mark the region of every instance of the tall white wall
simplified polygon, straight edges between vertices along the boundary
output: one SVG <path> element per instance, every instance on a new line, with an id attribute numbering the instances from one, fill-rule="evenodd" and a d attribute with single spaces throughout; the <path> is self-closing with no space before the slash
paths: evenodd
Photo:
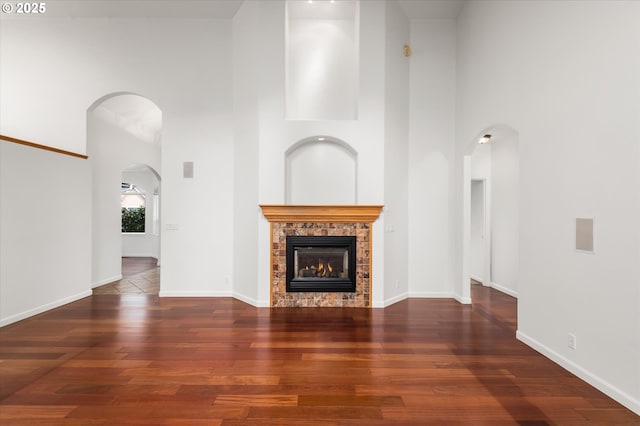
<path id="1" fill-rule="evenodd" d="M 520 184 L 518 140 L 509 135 L 503 138 L 498 138 L 490 144 L 491 154 L 491 285 L 498 289 L 516 296 L 518 291 L 519 237 L 519 188 Z"/>
<path id="2" fill-rule="evenodd" d="M 258 203 L 259 145 L 259 93 L 260 87 L 259 78 L 255 73 L 260 67 L 262 50 L 255 47 L 261 46 L 260 27 L 260 3 L 253 1 L 247 1 L 240 7 L 233 20 L 233 73 L 234 151 L 234 192 L 233 275 L 232 279 L 234 296 L 254 305 L 258 305 L 258 251 L 258 225 L 262 216 Z M 260 274 L 268 274 L 268 271 L 260 270 Z M 268 294 L 262 298 L 269 299 Z"/>
<path id="3" fill-rule="evenodd" d="M 409 118 L 410 116 L 408 167 L 408 227 L 411 231 L 408 236 L 409 254 L 408 271 L 409 295 L 415 297 L 451 297 L 453 293 L 453 176 L 456 76 L 456 31 L 455 20 L 411 20 L 410 97 Z"/>
<path id="4" fill-rule="evenodd" d="M 86 160 L 2 141 L 0 145 L 0 279 L 0 327 L 55 307 L 90 295 L 91 263 L 91 228 L 91 177 L 89 164 Z"/>
<path id="5" fill-rule="evenodd" d="M 497 123 L 506 123 L 519 133 L 520 181 L 518 312 L 518 338 L 567 368 L 640 414 L 640 272 L 638 235 L 640 231 L 639 158 L 640 60 L 638 53 L 640 41 L 640 4 L 633 2 L 522 1 L 518 2 L 475 1 L 467 3 L 458 19 L 458 64 L 456 146 L 458 170 L 461 174 L 462 157 L 483 129 Z M 574 246 L 576 217 L 594 217 L 596 239 L 594 255 L 577 252 Z M 567 333 L 577 336 L 577 350 L 567 348 Z M 457 235 L 464 224 L 459 220 Z M 463 188 L 458 174 L 458 189 Z"/>
<path id="6" fill-rule="evenodd" d="M 290 16 L 288 21 L 287 46 L 287 118 L 298 120 L 329 120 L 336 119 L 352 120 L 357 118 L 357 45 L 356 32 L 357 28 L 353 19 L 297 19 Z"/>
<path id="7" fill-rule="evenodd" d="M 385 188 L 385 206 L 384 299 L 386 304 L 406 298 L 408 291 L 408 189 L 409 115 L 409 83 L 410 59 L 404 56 L 403 47 L 410 40 L 409 21 L 396 2 L 387 2 L 385 32 L 386 43 L 385 62 L 385 162 L 384 166 Z"/>
<path id="8" fill-rule="evenodd" d="M 232 77 L 232 29 L 230 20 L 186 19 L 42 19 L 3 19 L 0 34 L 2 57 L 0 64 L 1 115 L 0 124 L 3 134 L 82 153 L 86 152 L 87 122 L 86 111 L 93 102 L 105 95 L 117 92 L 137 93 L 152 100 L 163 112 L 162 153 L 162 211 L 163 225 L 171 224 L 178 229 L 163 233 L 162 244 L 161 295 L 231 295 L 233 228 L 233 186 L 229 183 L 233 172 Z M 183 161 L 194 161 L 194 179 L 182 178 Z M 70 242 L 60 239 L 58 247 L 66 247 Z M 90 245 L 90 232 L 85 241 Z"/>

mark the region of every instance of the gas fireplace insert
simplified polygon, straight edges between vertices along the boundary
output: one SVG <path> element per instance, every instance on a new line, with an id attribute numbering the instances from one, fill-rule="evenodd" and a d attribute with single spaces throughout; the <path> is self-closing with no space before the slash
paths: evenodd
<path id="1" fill-rule="evenodd" d="M 356 287 L 356 236 L 287 236 L 286 243 L 286 291 L 291 292 L 356 292 Z"/>

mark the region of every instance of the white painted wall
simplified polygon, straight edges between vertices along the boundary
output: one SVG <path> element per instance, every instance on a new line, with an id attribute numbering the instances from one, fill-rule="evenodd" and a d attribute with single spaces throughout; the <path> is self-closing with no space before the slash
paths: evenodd
<path id="1" fill-rule="evenodd" d="M 353 19 L 302 19 L 289 16 L 287 30 L 287 82 L 286 113 L 289 120 L 351 120 L 357 118 L 357 44 L 355 35 L 357 28 Z"/>
<path id="2" fill-rule="evenodd" d="M 262 215 L 258 206 L 259 140 L 259 95 L 260 85 L 256 70 L 260 68 L 260 56 L 263 52 L 255 46 L 261 46 L 260 32 L 255 29 L 260 27 L 260 3 L 253 1 L 243 3 L 233 19 L 233 62 L 234 162 L 234 189 L 233 210 L 234 214 L 233 243 L 233 275 L 232 280 L 234 296 L 248 303 L 259 306 L 258 285 L 258 228 Z M 268 270 L 260 270 L 260 274 L 269 274 Z M 266 298 L 268 306 L 268 292 Z"/>
<path id="3" fill-rule="evenodd" d="M 396 2 L 388 2 L 386 8 L 385 39 L 385 143 L 384 150 L 385 154 L 384 175 L 385 179 L 384 196 L 385 201 L 384 276 L 384 299 L 387 304 L 406 298 L 408 293 L 408 190 L 409 114 L 409 83 L 410 59 L 403 55 L 403 46 L 410 42 L 409 21 Z"/>
<path id="4" fill-rule="evenodd" d="M 324 140 L 311 140 L 298 146 L 294 146 L 286 155 L 286 203 L 296 205 L 324 204 L 329 205 L 352 205 L 357 203 L 356 189 L 357 167 L 357 154 L 336 142 Z"/>
<path id="5" fill-rule="evenodd" d="M 478 144 L 473 146 L 473 152 L 471 158 L 471 180 L 482 180 L 491 178 L 492 167 L 491 163 L 492 159 L 492 143 L 488 144 Z"/>
<path id="6" fill-rule="evenodd" d="M 491 285 L 500 290 L 512 295 L 518 295 L 519 234 L 519 157 L 518 140 L 512 135 L 505 135 L 505 137 L 499 137 L 490 143 L 491 154 Z"/>
<path id="7" fill-rule="evenodd" d="M 135 171 L 125 170 L 122 174 L 122 182 L 127 182 L 140 188 L 145 194 L 146 205 L 145 210 L 145 233 L 122 233 L 122 257 L 148 257 L 159 258 L 159 244 L 160 242 L 159 233 L 153 233 L 153 227 L 154 205 L 153 201 L 154 193 L 160 193 L 160 182 L 151 170 L 147 168 L 144 170 Z"/>
<path id="8" fill-rule="evenodd" d="M 483 283 L 484 285 L 484 279 L 485 239 L 491 236 L 485 236 L 484 221 L 484 181 L 471 181 L 471 212 L 470 233 L 471 237 L 470 246 L 471 253 L 470 260 L 470 270 L 471 278 Z"/>
<path id="9" fill-rule="evenodd" d="M 90 168 L 87 160 L 1 141 L 0 146 L 0 279 L 0 327 L 91 294 L 91 249 L 89 237 L 91 233 L 91 187 Z"/>
<path id="10" fill-rule="evenodd" d="M 453 179 L 456 73 L 456 25 L 454 20 L 411 20 L 411 32 L 410 85 L 408 177 L 408 227 L 411 231 L 408 237 L 409 255 L 408 269 L 409 295 L 415 297 L 451 297 L 453 293 Z"/>
<path id="11" fill-rule="evenodd" d="M 520 2 L 476 1 L 467 3 L 458 19 L 457 170 L 461 173 L 462 157 L 483 129 L 497 123 L 506 123 L 519 132 L 520 177 L 518 338 L 567 368 L 640 414 L 640 272 L 638 239 L 640 210 L 638 157 L 640 136 L 637 122 L 640 106 L 639 85 L 640 4 L 633 2 L 524 1 Z M 594 217 L 596 221 L 596 247 L 593 255 L 576 252 L 574 245 L 575 217 Z M 567 335 L 570 331 L 577 336 L 577 350 L 567 348 Z M 460 220 L 457 235 L 462 235 Z"/>
<path id="12" fill-rule="evenodd" d="M 3 59 L 0 63 L 0 88 L 2 92 L 0 125 L 4 134 L 83 153 L 86 149 L 86 110 L 93 102 L 111 92 L 129 92 L 141 94 L 153 101 L 163 111 L 162 160 L 163 182 L 162 223 L 177 225 L 177 229 L 163 234 L 162 244 L 161 295 L 230 295 L 232 266 L 233 224 L 233 188 L 229 181 L 233 171 L 231 59 L 232 35 L 231 20 L 184 19 L 43 19 L 3 19 L 0 36 Z M 182 177 L 183 161 L 194 161 L 195 177 L 187 180 Z M 67 240 L 60 240 L 60 246 L 67 246 Z M 90 245 L 90 232 L 85 239 Z"/>

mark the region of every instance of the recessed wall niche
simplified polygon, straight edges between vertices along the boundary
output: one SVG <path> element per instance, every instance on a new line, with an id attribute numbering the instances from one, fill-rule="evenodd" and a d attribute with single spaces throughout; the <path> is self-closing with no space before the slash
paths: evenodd
<path id="1" fill-rule="evenodd" d="M 353 0 L 344 0 L 332 2 L 328 0 L 318 0 L 311 2 L 304 0 L 288 0 L 286 10 L 286 116 L 288 120 L 351 120 L 357 118 L 358 56 L 358 3 Z"/>
<path id="2" fill-rule="evenodd" d="M 341 140 L 324 136 L 317 136 L 301 140 L 285 152 L 285 202 L 289 205 L 348 205 L 357 203 L 357 152 L 350 146 Z"/>

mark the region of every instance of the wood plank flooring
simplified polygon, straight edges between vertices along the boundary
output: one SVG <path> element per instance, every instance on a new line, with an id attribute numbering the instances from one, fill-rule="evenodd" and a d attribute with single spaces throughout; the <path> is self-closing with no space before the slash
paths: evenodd
<path id="1" fill-rule="evenodd" d="M 484 425 L 640 425 L 639 417 L 515 339 L 516 300 L 494 290 L 473 285 L 473 307 L 442 299 L 409 299 L 384 309 L 299 308 L 255 308 L 232 298 L 161 298 L 145 295 L 96 295 L 0 329 L 0 425 L 11 425 Z"/>

